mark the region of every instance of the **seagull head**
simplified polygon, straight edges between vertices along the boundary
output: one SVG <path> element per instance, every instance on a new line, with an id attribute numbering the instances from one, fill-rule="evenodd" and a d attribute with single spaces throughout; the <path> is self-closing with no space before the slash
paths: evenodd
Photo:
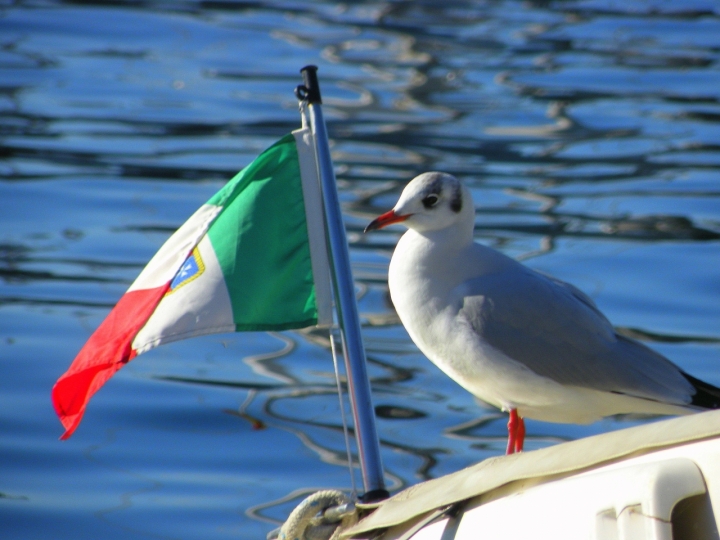
<path id="1" fill-rule="evenodd" d="M 421 233 L 444 229 L 459 223 L 467 221 L 474 222 L 474 207 L 469 192 L 458 179 L 449 174 L 440 172 L 426 172 L 416 177 L 406 186 L 394 208 L 378 217 L 366 227 L 365 232 L 382 228 L 394 223 L 401 222 L 409 228 Z"/>

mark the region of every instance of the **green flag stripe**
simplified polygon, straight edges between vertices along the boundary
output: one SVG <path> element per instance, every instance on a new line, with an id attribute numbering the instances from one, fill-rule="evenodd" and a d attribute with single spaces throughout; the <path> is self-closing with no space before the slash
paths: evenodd
<path id="1" fill-rule="evenodd" d="M 311 326 L 317 324 L 317 313 L 304 204 L 296 146 L 293 135 L 287 135 L 267 150 L 237 175 L 207 203 L 225 207 L 209 230 L 208 234 L 221 267 L 231 301 L 236 329 L 240 331 L 267 330 L 279 330 Z"/>

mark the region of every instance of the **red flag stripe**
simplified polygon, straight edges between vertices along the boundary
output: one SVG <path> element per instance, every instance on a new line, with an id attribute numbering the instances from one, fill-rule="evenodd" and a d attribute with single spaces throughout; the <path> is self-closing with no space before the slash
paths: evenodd
<path id="1" fill-rule="evenodd" d="M 137 355 L 131 343 L 155 311 L 160 301 L 169 288 L 171 282 L 193 249 L 207 231 L 210 225 L 223 209 L 219 206 L 206 204 L 201 207 L 165 242 L 110 313 L 82 348 L 68 370 L 56 383 L 52 391 L 52 402 L 59 417 L 66 430 L 61 439 L 68 439 L 80 423 L 89 400 L 115 372 Z"/>
<path id="2" fill-rule="evenodd" d="M 94 393 L 98 391 L 109 378 L 136 355 L 131 345 L 134 338 L 150 317 L 160 301 L 169 288 L 170 281 L 162 286 L 150 289 L 131 290 L 121 297 L 119 301 L 107 317 L 92 335 L 80 351 L 69 368 L 54 385 L 52 392 L 53 405 L 66 431 L 60 439 L 68 439 L 80 423 L 88 402 Z"/>

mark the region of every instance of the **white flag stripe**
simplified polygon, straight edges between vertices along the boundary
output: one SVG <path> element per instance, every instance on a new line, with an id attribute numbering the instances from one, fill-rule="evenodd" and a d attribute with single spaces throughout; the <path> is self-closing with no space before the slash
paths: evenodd
<path id="1" fill-rule="evenodd" d="M 333 321 L 332 294 L 323 203 L 315 150 L 315 142 L 311 130 L 306 127 L 292 132 L 295 138 L 301 175 L 303 194 L 305 205 L 309 244 L 318 318 L 317 326 L 331 326 Z"/>
<path id="2" fill-rule="evenodd" d="M 150 261 L 130 287 L 127 292 L 135 290 L 156 288 L 164 285 L 173 279 L 189 253 L 198 243 L 222 208 L 218 206 L 205 204 L 198 209 L 165 243 Z"/>
<path id="3" fill-rule="evenodd" d="M 180 284 L 164 297 L 148 321 L 133 340 L 132 347 L 139 354 L 159 345 L 175 341 L 212 333 L 235 332 L 235 326 L 230 298 L 220 266 L 209 238 L 205 235 L 198 245 L 199 261 L 192 264 L 190 272 L 178 278 Z"/>

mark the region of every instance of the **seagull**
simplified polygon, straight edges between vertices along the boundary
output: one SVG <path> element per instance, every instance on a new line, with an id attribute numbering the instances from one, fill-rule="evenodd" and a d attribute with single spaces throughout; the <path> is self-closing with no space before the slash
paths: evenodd
<path id="1" fill-rule="evenodd" d="M 523 451 L 525 432 L 524 418 L 563 423 L 589 423 L 615 414 L 681 415 L 720 407 L 720 389 L 689 375 L 660 354 L 638 342 L 618 334 L 590 298 L 574 286 L 531 269 L 498 251 L 473 241 L 475 210 L 470 191 L 454 176 L 440 172 L 427 172 L 416 177 L 405 187 L 395 207 L 369 223 L 365 233 L 399 222 L 409 228 L 399 240 L 390 262 L 388 282 L 391 298 L 403 325 L 422 353 L 458 384 L 483 401 L 509 413 L 507 454 Z"/>

